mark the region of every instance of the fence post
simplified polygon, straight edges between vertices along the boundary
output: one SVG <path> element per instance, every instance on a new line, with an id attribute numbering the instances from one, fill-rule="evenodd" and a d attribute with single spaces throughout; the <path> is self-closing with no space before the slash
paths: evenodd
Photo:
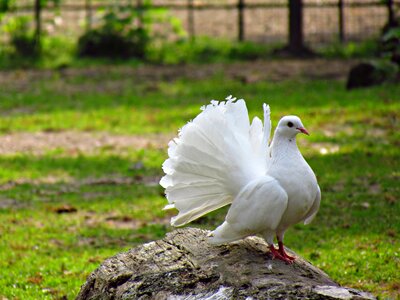
<path id="1" fill-rule="evenodd" d="M 143 29 L 144 26 L 143 21 L 143 4 L 142 0 L 137 0 L 136 3 L 136 9 L 138 13 L 138 28 Z"/>
<path id="2" fill-rule="evenodd" d="M 345 40 L 344 20 L 344 0 L 338 0 L 338 16 L 339 34 L 339 39 L 340 43 L 343 43 Z"/>
<path id="3" fill-rule="evenodd" d="M 243 41 L 244 39 L 244 16 L 245 0 L 238 0 L 238 6 L 237 4 L 238 12 L 238 39 L 239 41 Z"/>
<path id="4" fill-rule="evenodd" d="M 35 0 L 34 9 L 35 30 L 34 33 L 34 45 L 35 49 L 37 52 L 38 54 L 41 50 L 41 11 L 42 7 L 41 4 L 41 0 Z"/>
<path id="5" fill-rule="evenodd" d="M 188 20 L 187 18 L 188 23 L 188 27 L 189 37 L 191 41 L 194 41 L 195 39 L 195 35 L 194 16 L 194 5 L 193 0 L 188 0 L 187 6 L 188 12 Z"/>
<path id="6" fill-rule="evenodd" d="M 86 20 L 86 29 L 88 32 L 91 28 L 92 22 L 92 13 L 91 0 L 86 0 L 85 2 Z"/>
<path id="7" fill-rule="evenodd" d="M 395 17 L 393 5 L 393 0 L 387 0 L 386 3 L 388 11 L 388 26 L 391 27 L 395 24 Z"/>

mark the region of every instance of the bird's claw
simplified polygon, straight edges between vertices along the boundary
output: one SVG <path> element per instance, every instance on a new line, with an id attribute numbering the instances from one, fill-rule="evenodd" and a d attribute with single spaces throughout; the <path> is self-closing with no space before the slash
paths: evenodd
<path id="1" fill-rule="evenodd" d="M 287 254 L 284 247 L 283 242 L 278 242 L 279 247 L 278 252 L 284 257 L 292 261 L 294 261 L 296 258 Z"/>
<path id="2" fill-rule="evenodd" d="M 282 253 L 278 250 L 273 246 L 273 245 L 269 247 L 270 251 L 272 255 L 273 259 L 278 259 L 283 261 L 288 264 L 293 264 L 295 258 L 288 255 L 284 252 Z"/>

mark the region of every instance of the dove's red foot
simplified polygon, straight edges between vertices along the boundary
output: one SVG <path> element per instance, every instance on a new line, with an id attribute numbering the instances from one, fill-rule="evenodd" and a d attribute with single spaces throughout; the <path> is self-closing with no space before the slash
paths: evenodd
<path id="1" fill-rule="evenodd" d="M 287 264 L 291 264 L 293 263 L 293 259 L 290 259 L 284 255 L 281 254 L 279 250 L 275 249 L 276 248 L 272 245 L 270 246 L 269 247 L 270 251 L 274 259 L 278 259 L 283 261 L 287 263 Z"/>
<path id="2" fill-rule="evenodd" d="M 281 255 L 282 256 L 289 260 L 294 261 L 296 258 L 287 254 L 284 247 L 283 242 L 278 242 L 279 248 L 279 250 L 278 250 Z"/>

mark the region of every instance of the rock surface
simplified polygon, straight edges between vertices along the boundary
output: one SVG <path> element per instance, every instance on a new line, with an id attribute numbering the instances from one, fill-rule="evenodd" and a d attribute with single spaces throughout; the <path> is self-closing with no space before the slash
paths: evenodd
<path id="1" fill-rule="evenodd" d="M 390 62 L 377 62 L 365 62 L 358 64 L 351 69 L 348 76 L 346 87 L 348 90 L 379 85 L 385 82 L 396 82 L 398 75 L 399 71 L 399 67 L 395 64 Z"/>
<path id="2" fill-rule="evenodd" d="M 108 259 L 88 277 L 87 281 L 82 287 L 77 299 L 168 299 L 172 300 L 195 299 L 300 299 L 374 299 L 373 295 L 353 289 L 341 287 L 320 270 L 299 257 L 293 265 L 288 265 L 281 261 L 272 259 L 269 255 L 266 244 L 261 238 L 251 237 L 238 242 L 216 247 L 208 244 L 207 239 L 208 232 L 200 229 L 186 228 L 176 230 L 170 233 L 162 240 L 151 242 L 117 255 Z"/>

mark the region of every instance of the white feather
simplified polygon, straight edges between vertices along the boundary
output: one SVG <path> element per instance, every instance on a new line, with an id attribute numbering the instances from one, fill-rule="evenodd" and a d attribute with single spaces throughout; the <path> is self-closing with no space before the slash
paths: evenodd
<path id="1" fill-rule="evenodd" d="M 179 214 L 171 222 L 176 226 L 183 225 L 211 211 L 231 203 L 233 199 L 248 182 L 266 172 L 265 157 L 262 157 L 261 148 L 262 139 L 264 134 L 260 120 L 254 121 L 250 128 L 248 113 L 244 100 L 240 99 L 235 102 L 233 98 L 228 98 L 226 102 L 213 101 L 208 105 L 202 108 L 202 112 L 191 122 L 185 125 L 179 132 L 179 137 L 170 142 L 168 151 L 169 157 L 163 164 L 163 169 L 166 174 L 159 183 L 166 189 L 166 195 L 169 203 L 166 208 L 174 207 L 179 210 Z"/>

